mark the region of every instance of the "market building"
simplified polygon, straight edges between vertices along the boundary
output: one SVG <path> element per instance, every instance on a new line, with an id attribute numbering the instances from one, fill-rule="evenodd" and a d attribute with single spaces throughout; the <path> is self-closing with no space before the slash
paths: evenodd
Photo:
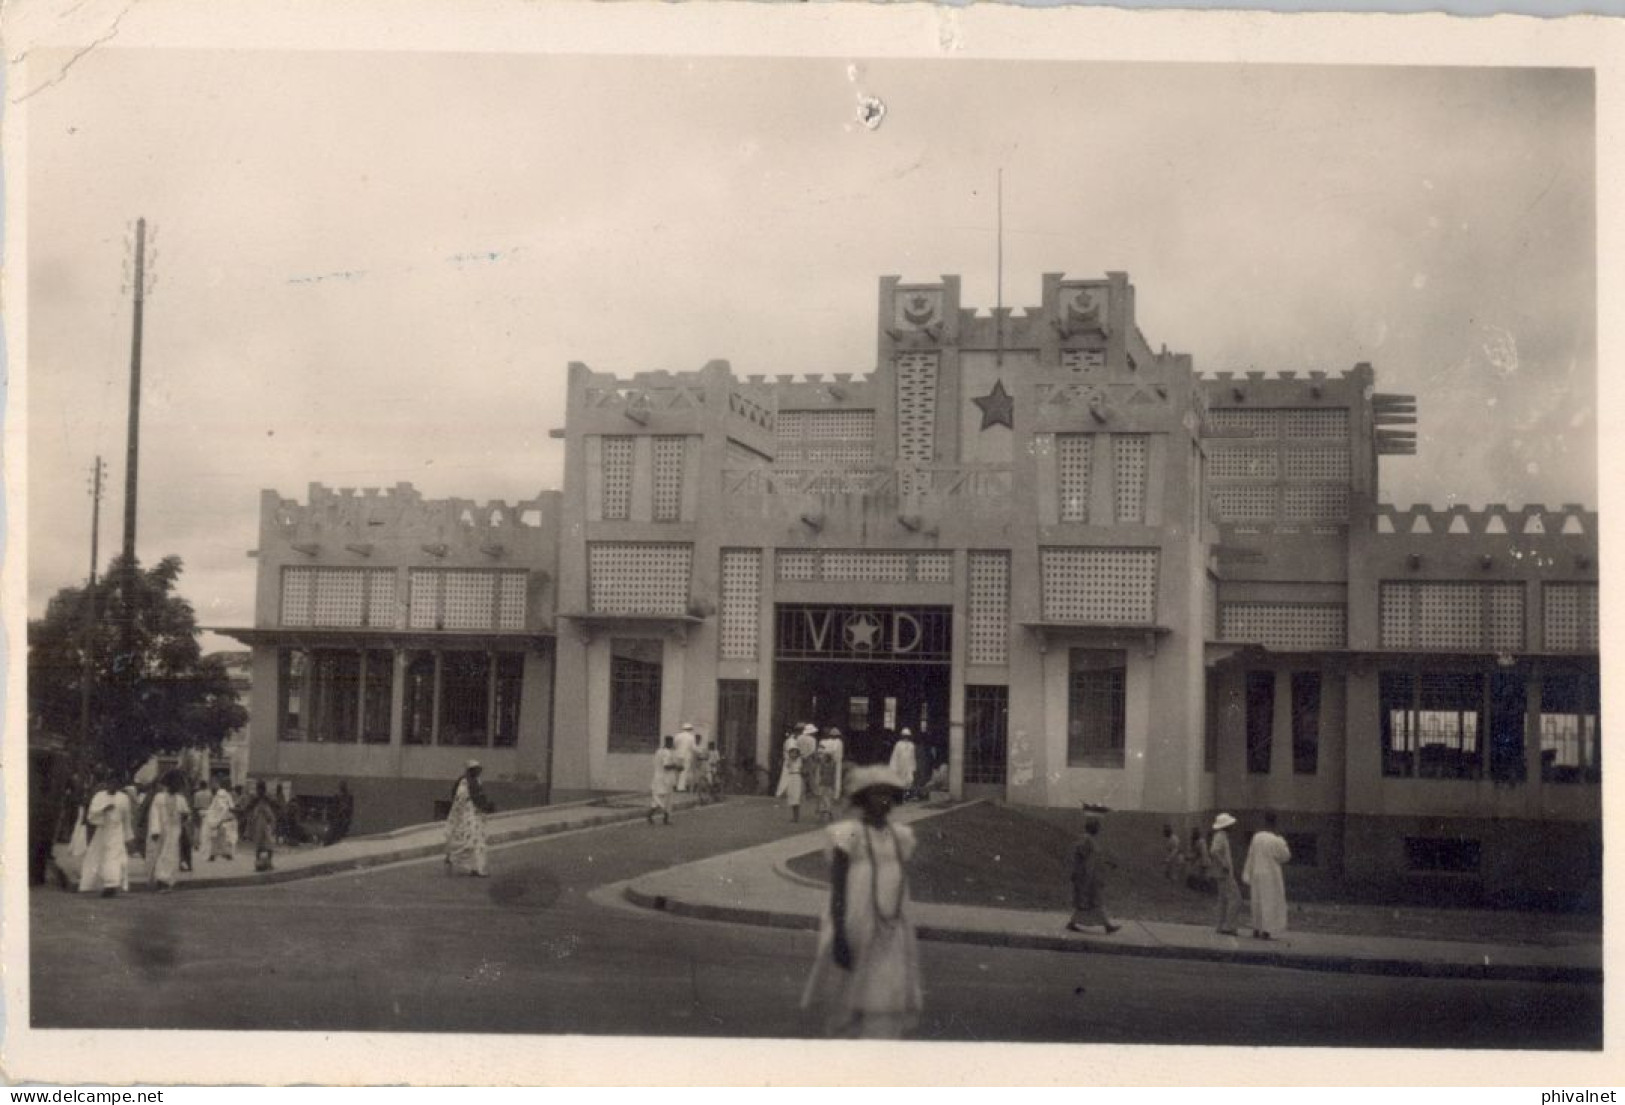
<path id="1" fill-rule="evenodd" d="M 1296 885 L 1345 881 L 1373 891 L 1573 900 L 1597 896 L 1601 873 L 1597 514 L 1579 507 L 1396 508 L 1378 501 L 1382 457 L 1415 452 L 1415 400 L 1378 392 L 1375 371 L 1197 374 L 1189 356 L 1152 347 L 1136 325 L 1135 290 L 1124 273 L 1098 280 L 1045 275 L 1041 303 L 1023 311 L 966 309 L 955 277 L 927 284 L 880 281 L 874 371 L 803 376 L 736 375 L 728 364 L 621 376 L 570 365 L 563 439 L 565 488 L 516 507 L 312 488 L 307 506 L 265 493 L 256 627 L 233 634 L 254 647 L 251 769 L 322 786 L 341 775 L 400 793 L 421 810 L 477 747 L 494 783 L 545 795 L 643 789 L 657 740 L 690 720 L 716 739 L 728 761 L 774 771 L 785 729 L 800 720 L 842 729 L 854 756 L 875 759 L 902 727 L 914 730 L 924 775 L 941 768 L 952 794 L 1044 807 L 1109 806 L 1123 821 L 1196 827 L 1222 808 L 1250 822 L 1273 809 L 1294 849 Z"/>
<path id="2" fill-rule="evenodd" d="M 716 734 L 727 755 L 773 766 L 785 727 L 802 719 L 839 728 L 875 753 L 887 732 L 911 727 L 928 765 L 945 762 L 952 793 L 1043 806 L 1105 805 L 1129 818 L 1194 826 L 1222 807 L 1244 818 L 1276 809 L 1307 879 L 1355 880 L 1380 893 L 1425 887 L 1560 897 L 1594 894 L 1600 874 L 1596 515 L 1580 508 L 1395 509 L 1378 503 L 1380 458 L 1414 451 L 1414 400 L 1376 392 L 1374 370 L 1198 376 L 1188 356 L 1153 348 L 1135 323 L 1134 286 L 1117 272 L 1099 280 L 1044 277 L 1042 304 L 1023 312 L 964 309 L 957 277 L 926 285 L 880 281 L 877 363 L 869 375 L 737 376 L 720 361 L 691 373 L 605 374 L 570 366 L 559 572 L 559 686 L 555 778 L 594 788 L 639 788 L 656 738 L 692 718 Z"/>
<path id="3" fill-rule="evenodd" d="M 332 489 L 313 483 L 304 505 L 272 491 L 262 492 L 254 627 L 219 630 L 252 647 L 249 772 L 289 789 L 309 810 L 334 796 L 342 779 L 356 796 L 356 832 L 427 821 L 439 814 L 468 758 L 481 760 L 499 806 L 547 802 L 552 739 L 553 600 L 559 495 L 555 490 L 517 504 L 456 499 L 426 500 L 408 483 L 389 489 Z"/>

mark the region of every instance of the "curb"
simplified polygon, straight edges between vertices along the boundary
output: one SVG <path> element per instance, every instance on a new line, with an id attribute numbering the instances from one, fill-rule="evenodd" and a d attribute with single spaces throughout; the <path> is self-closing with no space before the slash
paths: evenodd
<path id="1" fill-rule="evenodd" d="M 318 863 L 303 867 L 199 881 L 185 880 L 175 884 L 174 892 L 226 889 L 274 885 L 360 870 L 439 855 L 445 852 L 444 843 L 434 843 L 388 852 Z M 597 815 L 549 823 L 537 826 L 487 834 L 487 846 L 494 846 L 584 829 L 641 820 L 646 816 L 646 808 L 599 806 L 603 812 Z M 674 802 L 673 810 L 690 808 L 695 802 Z"/>
<path id="2" fill-rule="evenodd" d="M 915 931 L 920 940 L 1031 950 L 1185 960 L 1337 973 L 1457 980 L 1600 984 L 1604 976 L 1601 968 L 1515 964 L 1468 964 L 1327 954 L 1292 954 L 1263 950 L 1246 952 L 1172 945 L 1132 945 L 1096 939 L 976 930 L 942 925 L 918 924 Z M 782 929 L 813 931 L 819 927 L 818 917 L 803 913 L 785 913 L 751 907 L 697 903 L 653 893 L 628 884 L 622 894 L 636 906 L 685 917 Z"/>

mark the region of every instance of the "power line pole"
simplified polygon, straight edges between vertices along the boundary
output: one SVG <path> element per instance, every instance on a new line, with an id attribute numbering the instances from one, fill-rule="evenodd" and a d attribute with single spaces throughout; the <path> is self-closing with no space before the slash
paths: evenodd
<path id="1" fill-rule="evenodd" d="M 998 170 L 997 178 L 996 199 L 997 216 L 996 303 L 995 319 L 996 323 L 996 368 L 1002 368 L 1003 344 L 1003 297 L 1002 293 L 1003 259 L 1002 186 L 1002 165 Z"/>
<path id="2" fill-rule="evenodd" d="M 123 540 L 123 556 L 129 571 L 134 572 L 137 510 L 140 386 L 145 286 L 146 223 L 143 217 L 137 220 L 134 252 L 133 311 L 129 408 L 127 442 Z"/>
<path id="3" fill-rule="evenodd" d="M 81 692 L 80 746 L 75 760 L 81 761 L 90 748 L 90 734 L 92 691 L 95 678 L 95 646 L 97 619 L 97 569 L 99 558 L 99 509 L 102 495 L 103 459 L 97 455 L 93 471 L 91 548 L 82 657 L 83 665 Z"/>

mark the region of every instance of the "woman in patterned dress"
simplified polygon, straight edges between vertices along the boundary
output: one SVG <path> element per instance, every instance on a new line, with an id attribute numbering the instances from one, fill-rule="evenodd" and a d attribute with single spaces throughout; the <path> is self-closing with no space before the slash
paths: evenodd
<path id="1" fill-rule="evenodd" d="M 482 768 L 478 760 L 469 760 L 454 789 L 451 809 L 447 822 L 447 862 L 452 872 L 488 878 L 485 818 L 491 807 L 480 783 Z"/>

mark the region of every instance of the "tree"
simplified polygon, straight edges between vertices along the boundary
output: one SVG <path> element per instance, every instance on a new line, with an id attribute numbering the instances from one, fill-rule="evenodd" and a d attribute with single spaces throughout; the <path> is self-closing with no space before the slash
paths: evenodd
<path id="1" fill-rule="evenodd" d="M 155 753 L 202 747 L 218 753 L 222 741 L 247 721 L 221 660 L 202 656 L 193 607 L 174 591 L 182 570 L 182 560 L 171 555 L 149 570 L 116 558 L 96 592 L 97 619 L 87 635 L 88 594 L 85 587 L 65 587 L 50 600 L 44 617 L 29 623 L 29 706 L 32 723 L 76 741 L 81 725 L 81 696 L 87 656 L 94 675 L 88 745 L 83 751 L 89 762 L 126 777 Z"/>

